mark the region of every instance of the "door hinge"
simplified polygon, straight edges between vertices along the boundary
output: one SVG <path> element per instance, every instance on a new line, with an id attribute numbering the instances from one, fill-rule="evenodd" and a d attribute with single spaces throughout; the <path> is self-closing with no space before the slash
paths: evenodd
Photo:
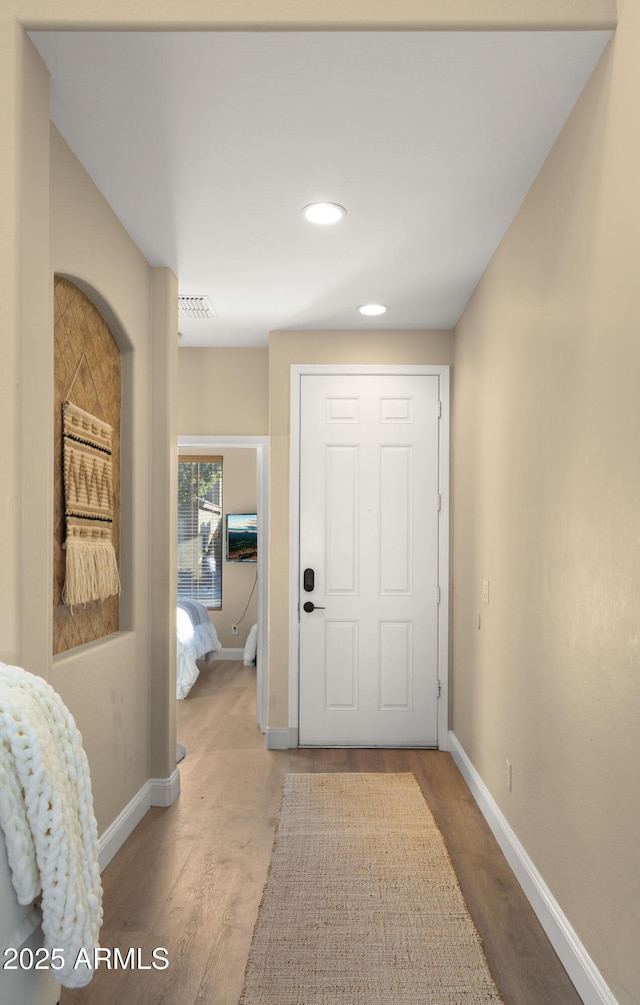
<path id="1" fill-rule="evenodd" d="M 438 605 L 440 604 L 441 600 L 441 590 L 439 586 L 437 586 L 436 597 L 436 601 Z"/>
<path id="2" fill-rule="evenodd" d="M 440 493 L 438 493 L 437 498 L 437 508 L 438 512 L 440 512 L 442 507 L 442 498 Z"/>
<path id="3" fill-rule="evenodd" d="M 437 404 L 437 414 L 438 418 L 442 418 L 442 402 L 439 398 Z"/>
<path id="4" fill-rule="evenodd" d="M 440 680 L 437 680 L 436 685 L 436 697 L 439 699 L 441 696 L 441 684 Z"/>

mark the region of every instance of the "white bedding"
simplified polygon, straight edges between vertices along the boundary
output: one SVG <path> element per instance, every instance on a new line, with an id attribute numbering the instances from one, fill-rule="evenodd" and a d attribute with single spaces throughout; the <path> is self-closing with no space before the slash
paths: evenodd
<path id="1" fill-rule="evenodd" d="M 250 666 L 256 664 L 257 644 L 257 624 L 254 624 L 251 628 L 245 644 L 243 656 L 243 662 L 244 666 Z"/>
<path id="2" fill-rule="evenodd" d="M 177 606 L 177 699 L 185 699 L 199 675 L 199 670 L 196 664 L 196 660 L 201 659 L 211 653 L 220 651 L 222 647 L 218 639 L 214 625 L 210 622 L 206 608 L 202 607 L 206 620 L 198 620 L 198 616 L 191 616 L 181 606 Z M 197 609 L 203 605 L 189 604 L 192 608 Z"/>

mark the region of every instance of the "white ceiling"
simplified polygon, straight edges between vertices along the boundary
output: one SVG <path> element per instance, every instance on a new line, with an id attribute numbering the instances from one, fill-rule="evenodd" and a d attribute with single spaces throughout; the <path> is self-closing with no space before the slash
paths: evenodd
<path id="1" fill-rule="evenodd" d="M 170 267 L 177 275 L 181 294 L 210 296 L 218 317 L 213 321 L 180 321 L 183 345 L 265 346 L 270 329 L 453 328 L 612 33 L 608 32 L 261 33 L 33 32 L 32 37 L 52 73 L 52 119 L 151 264 Z M 315 200 L 336 201 L 347 209 L 345 221 L 332 227 L 313 227 L 301 217 L 302 207 Z M 389 306 L 383 318 L 365 319 L 355 312 L 357 305 L 374 300 Z"/>

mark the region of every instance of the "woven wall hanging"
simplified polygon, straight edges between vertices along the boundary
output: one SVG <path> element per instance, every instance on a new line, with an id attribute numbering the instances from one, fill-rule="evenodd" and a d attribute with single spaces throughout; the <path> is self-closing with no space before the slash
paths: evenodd
<path id="1" fill-rule="evenodd" d="M 62 597 L 63 603 L 70 607 L 96 600 L 101 600 L 121 592 L 117 560 L 112 540 L 113 511 L 112 464 L 112 427 L 67 400 L 63 406 L 63 454 L 66 536 L 66 572 Z"/>

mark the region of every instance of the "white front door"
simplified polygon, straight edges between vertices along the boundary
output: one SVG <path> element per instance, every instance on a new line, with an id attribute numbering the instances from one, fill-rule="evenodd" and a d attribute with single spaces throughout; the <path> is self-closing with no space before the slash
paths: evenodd
<path id="1" fill-rule="evenodd" d="M 300 524 L 299 741 L 301 745 L 345 746 L 438 746 L 438 641 L 439 379 L 430 375 L 302 375 L 300 411 Z"/>

